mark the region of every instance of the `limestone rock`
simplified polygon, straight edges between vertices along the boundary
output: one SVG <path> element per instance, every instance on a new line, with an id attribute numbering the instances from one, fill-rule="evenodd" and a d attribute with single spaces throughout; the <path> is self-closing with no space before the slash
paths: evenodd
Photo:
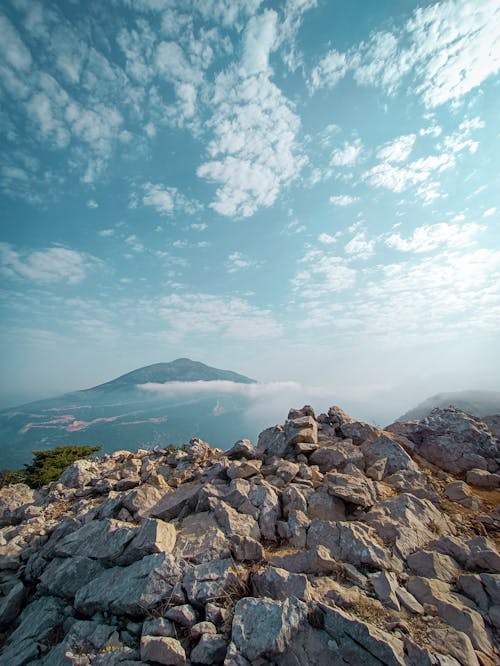
<path id="1" fill-rule="evenodd" d="M 257 456 L 262 457 L 270 458 L 273 457 L 282 457 L 286 449 L 287 445 L 284 429 L 282 426 L 276 426 L 274 427 L 268 428 L 259 434 L 257 448 Z"/>
<path id="2" fill-rule="evenodd" d="M 355 445 L 360 445 L 369 440 L 375 440 L 382 432 L 376 427 L 363 422 L 351 420 L 350 422 L 342 424 L 340 428 L 343 437 L 351 439 Z"/>
<path id="3" fill-rule="evenodd" d="M 240 589 L 241 585 L 245 583 L 245 577 L 244 570 L 233 563 L 231 559 L 218 560 L 198 565 L 190 569 L 183 578 L 183 586 L 190 602 L 196 606 L 204 606 L 207 602 L 219 599 L 224 599 L 225 595 L 230 594 L 236 590 Z"/>
<path id="4" fill-rule="evenodd" d="M 64 537 L 55 545 L 54 554 L 60 557 L 72 557 L 77 555 L 111 562 L 120 557 L 128 544 L 134 537 L 139 529 L 133 528 L 127 523 L 113 519 L 91 521 Z"/>
<path id="5" fill-rule="evenodd" d="M 394 546 L 399 554 L 404 558 L 416 550 L 426 546 L 430 542 L 439 534 L 449 530 L 447 521 L 433 504 L 427 500 L 417 498 L 412 495 L 405 493 L 380 502 L 367 513 L 364 519 L 367 524 L 372 526 L 384 541 Z"/>
<path id="6" fill-rule="evenodd" d="M 241 655 L 252 662 L 259 660 L 269 660 L 285 651 L 289 642 L 306 622 L 307 616 L 307 608 L 304 603 L 294 598 L 288 599 L 282 602 L 269 599 L 244 598 L 239 600 L 236 604 L 232 626 L 232 641 Z"/>
<path id="7" fill-rule="evenodd" d="M 126 567 L 114 567 L 106 570 L 92 581 L 79 589 L 75 597 L 74 608 L 84 615 L 90 616 L 98 612 L 109 612 L 120 615 L 140 616 L 145 614 L 163 600 L 170 597 L 174 602 L 175 585 L 181 581 L 184 573 L 184 567 L 169 554 L 160 553 L 147 556 L 140 560 Z"/>
<path id="8" fill-rule="evenodd" d="M 180 642 L 175 638 L 151 636 L 143 636 L 141 639 L 140 652 L 141 660 L 148 662 L 154 662 L 158 664 L 162 664 L 172 666 L 183 666 L 186 662 L 186 656 L 185 651 Z"/>
<path id="9" fill-rule="evenodd" d="M 121 504 L 135 517 L 141 519 L 149 517 L 152 511 L 164 494 L 156 487 L 148 483 L 144 483 L 139 487 L 132 490 L 121 499 Z"/>
<path id="10" fill-rule="evenodd" d="M 391 569 L 394 565 L 390 552 L 379 546 L 374 531 L 365 525 L 348 522 L 339 522 L 335 523 L 327 521 L 313 520 L 309 529 L 307 537 L 307 545 L 310 549 L 320 545 L 326 546 L 335 560 L 343 560 L 356 566 L 361 565 L 371 566 L 382 569 Z"/>
<path id="11" fill-rule="evenodd" d="M 173 553 L 176 558 L 182 558 L 195 564 L 199 564 L 213 560 L 229 558 L 230 554 L 230 543 L 224 533 L 220 528 L 213 514 L 208 512 L 194 514 L 184 517 L 177 534 L 177 539 Z"/>
<path id="12" fill-rule="evenodd" d="M 475 648 L 491 654 L 492 646 L 491 641 L 481 616 L 478 612 L 465 605 L 458 595 L 452 593 L 449 585 L 441 581 L 419 577 L 411 577 L 407 586 L 409 591 L 415 596 L 420 603 L 427 603 L 435 605 L 442 620 L 459 631 L 464 632 L 471 640 Z"/>
<path id="13" fill-rule="evenodd" d="M 245 459 L 250 460 L 256 458 L 256 447 L 252 444 L 250 440 L 246 439 L 242 439 L 237 441 L 229 451 L 227 451 L 226 456 L 231 460 L 240 460 Z"/>
<path id="14" fill-rule="evenodd" d="M 125 565 L 140 559 L 146 555 L 163 552 L 170 553 L 173 551 L 176 541 L 176 529 L 174 525 L 157 519 L 146 519 L 142 524 L 140 528 L 125 549 L 122 555 L 115 560 L 116 564 Z"/>
<path id="15" fill-rule="evenodd" d="M 20 483 L 7 486 L 0 489 L 0 526 L 15 524 L 22 520 L 22 512 L 25 507 L 34 503 L 36 500 L 37 493 L 25 484 Z"/>
<path id="16" fill-rule="evenodd" d="M 203 634 L 198 643 L 191 652 L 190 656 L 191 662 L 210 665 L 222 663 L 226 654 L 227 646 L 227 642 L 224 636 L 220 634 L 210 635 L 212 634 Z"/>
<path id="17" fill-rule="evenodd" d="M 467 483 L 476 487 L 496 489 L 500 488 L 500 474 L 498 473 L 494 474 L 482 469 L 472 469 L 467 472 L 466 477 Z"/>
<path id="18" fill-rule="evenodd" d="M 408 470 L 417 471 L 418 467 L 401 445 L 385 434 L 382 434 L 375 439 L 366 441 L 362 444 L 360 448 L 364 456 L 367 466 L 372 466 L 380 460 L 385 458 L 385 474 L 389 475 L 401 470 Z"/>
<path id="19" fill-rule="evenodd" d="M 100 476 L 100 467 L 96 462 L 86 459 L 76 461 L 67 467 L 61 476 L 58 482 L 69 488 L 82 488 L 92 482 L 97 480 Z"/>
<path id="20" fill-rule="evenodd" d="M 414 574 L 428 578 L 435 578 L 447 582 L 451 582 L 457 579 L 460 573 L 460 569 L 451 557 L 432 551 L 422 550 L 409 555 L 407 559 L 407 564 Z"/>
<path id="21" fill-rule="evenodd" d="M 269 567 L 263 571 L 253 574 L 251 579 L 254 591 L 257 596 L 270 598 L 283 601 L 292 595 L 306 602 L 310 597 L 309 583 L 306 576 L 302 574 L 292 574 L 283 569 L 273 567 Z"/>
<path id="22" fill-rule="evenodd" d="M 446 409 L 437 408 L 432 410 L 430 415 L 418 421 L 412 421 L 392 424 L 387 430 L 405 436 L 414 443 L 416 452 L 423 457 L 439 467 L 454 474 L 460 474 L 476 468 L 496 472 L 498 465 L 495 461 L 500 455 L 500 445 L 483 422 L 478 418 L 470 415 L 454 407 L 450 407 Z"/>
<path id="23" fill-rule="evenodd" d="M 370 575 L 370 581 L 378 598 L 384 605 L 399 611 L 400 609 L 400 603 L 396 594 L 399 585 L 396 577 L 393 572 L 380 571 Z"/>
<path id="24" fill-rule="evenodd" d="M 27 594 L 27 590 L 21 581 L 18 581 L 0 601 L 0 627 L 6 626 L 13 622 L 18 615 L 22 607 Z"/>
<path id="25" fill-rule="evenodd" d="M 151 516 L 160 518 L 167 521 L 178 517 L 181 512 L 186 509 L 193 508 L 196 504 L 199 492 L 202 485 L 199 481 L 192 481 L 183 484 L 173 491 L 168 493 L 159 501 L 151 512 Z"/>
<path id="26" fill-rule="evenodd" d="M 264 549 L 260 542 L 247 536 L 233 535 L 231 541 L 232 552 L 235 559 L 239 561 L 251 561 L 260 562 L 264 557 Z"/>
<path id="27" fill-rule="evenodd" d="M 376 492 L 374 484 L 372 480 L 367 478 L 362 474 L 330 472 L 326 475 L 325 480 L 330 494 L 352 504 L 365 508 L 373 506 L 377 500 Z M 354 471 L 351 468 L 350 472 Z"/>
<path id="28" fill-rule="evenodd" d="M 345 520 L 346 514 L 345 504 L 341 499 L 330 494 L 326 488 L 319 488 L 317 491 L 309 495 L 307 502 L 307 515 L 311 518 L 317 518 L 330 521 L 341 521 Z"/>
<path id="29" fill-rule="evenodd" d="M 70 558 L 56 558 L 51 561 L 45 569 L 40 579 L 40 589 L 51 595 L 72 599 L 80 588 L 89 583 L 100 574 L 104 571 L 103 566 L 99 561 L 86 557 L 77 555 Z"/>
<path id="30" fill-rule="evenodd" d="M 311 464 L 317 465 L 322 473 L 324 473 L 344 467 L 347 463 L 351 463 L 361 468 L 364 468 L 364 459 L 362 451 L 349 440 L 342 440 L 337 443 L 319 448 L 310 456 L 309 460 Z"/>
<path id="31" fill-rule="evenodd" d="M 313 416 L 301 416 L 294 419 L 287 420 L 285 424 L 285 440 L 287 445 L 292 445 L 301 442 L 316 444 L 318 440 L 317 423 Z"/>
<path id="32" fill-rule="evenodd" d="M 197 623 L 198 619 L 196 612 L 190 604 L 184 604 L 179 606 L 175 606 L 168 609 L 165 614 L 166 618 L 177 623 L 185 627 L 192 627 Z"/>

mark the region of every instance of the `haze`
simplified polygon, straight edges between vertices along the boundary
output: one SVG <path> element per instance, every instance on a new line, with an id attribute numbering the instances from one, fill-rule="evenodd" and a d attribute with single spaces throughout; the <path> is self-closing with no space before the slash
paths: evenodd
<path id="1" fill-rule="evenodd" d="M 263 383 L 292 382 L 254 406 L 280 422 L 289 406 L 311 402 L 319 410 L 337 403 L 359 418 L 386 424 L 433 393 L 467 389 L 500 389 L 500 178 L 498 116 L 500 105 L 500 7 L 497 0 L 390 3 L 235 0 L 229 3 L 212 0 L 114 0 L 110 3 L 8 0 L 0 8 L 0 190 L 1 354 L 0 405 L 4 407 L 95 385 L 144 365 L 186 357 L 247 375 Z"/>

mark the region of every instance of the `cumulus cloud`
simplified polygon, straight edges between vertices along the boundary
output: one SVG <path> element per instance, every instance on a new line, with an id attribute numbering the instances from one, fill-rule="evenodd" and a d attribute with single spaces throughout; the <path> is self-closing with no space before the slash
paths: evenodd
<path id="1" fill-rule="evenodd" d="M 474 223 L 457 224 L 441 223 L 429 225 L 424 225 L 416 228 L 410 237 L 404 238 L 398 233 L 389 235 L 385 240 L 385 244 L 389 247 L 404 252 L 413 252 L 420 253 L 432 251 L 440 246 L 444 245 L 450 248 L 466 247 L 474 242 L 478 234 L 486 229 L 485 225 L 481 225 Z"/>
<path id="2" fill-rule="evenodd" d="M 212 115 L 208 123 L 213 132 L 213 137 L 208 146 L 209 159 L 198 167 L 197 176 L 217 184 L 216 198 L 210 206 L 223 216 L 249 217 L 262 207 L 269 207 L 274 203 L 282 187 L 291 182 L 297 176 L 305 162 L 296 139 L 300 125 L 299 117 L 294 113 L 293 106 L 271 79 L 272 71 L 268 63 L 268 57 L 274 43 L 274 33 L 276 25 L 276 13 L 270 10 L 251 20 L 244 35 L 245 46 L 241 66 L 234 65 L 217 76 L 211 100 Z"/>
<path id="3" fill-rule="evenodd" d="M 226 266 L 228 273 L 233 273 L 237 272 L 251 268 L 256 268 L 262 265 L 262 262 L 252 259 L 245 255 L 246 254 L 236 251 L 230 254 L 229 254 L 226 262 Z"/>
<path id="4" fill-rule="evenodd" d="M 346 253 L 354 258 L 362 259 L 366 259 L 374 254 L 374 250 L 375 240 L 366 238 L 366 234 L 364 231 L 360 231 L 349 241 L 348 241 L 344 248 Z"/>
<path id="5" fill-rule="evenodd" d="M 0 269 L 4 276 L 11 277 L 19 277 L 36 282 L 47 283 L 66 282 L 70 284 L 80 283 L 86 276 L 89 269 L 97 264 L 98 260 L 84 253 L 61 247 L 54 247 L 42 250 L 26 251 L 18 251 L 12 245 L 5 243 L 0 243 Z"/>
<path id="6" fill-rule="evenodd" d="M 426 108 L 434 108 L 446 103 L 458 100 L 500 70 L 500 44 L 498 37 L 500 22 L 500 6 L 496 0 L 484 0 L 478 3 L 473 0 L 445 0 L 425 7 L 418 7 L 401 29 L 393 32 L 381 31 L 373 33 L 370 38 L 344 53 L 333 50 L 329 51 L 312 70 L 309 83 L 312 90 L 322 87 L 332 87 L 350 71 L 359 85 L 382 87 L 390 95 L 397 91 L 406 79 L 410 91 L 420 96 Z"/>
<path id="7" fill-rule="evenodd" d="M 301 298 L 312 299 L 317 299 L 320 293 L 331 293 L 344 291 L 353 287 L 356 279 L 356 270 L 349 266 L 344 258 L 331 254 L 325 249 L 309 249 L 298 262 L 301 267 L 292 279 L 291 284 L 294 291 L 300 294 Z"/>
<path id="8" fill-rule="evenodd" d="M 403 162 L 407 160 L 412 151 L 416 138 L 416 134 L 410 134 L 408 135 L 403 135 L 384 145 L 377 152 L 377 159 L 389 162 Z"/>
<path id="9" fill-rule="evenodd" d="M 331 157 L 330 163 L 332 166 L 351 167 L 357 164 L 362 152 L 362 145 L 361 140 L 357 139 L 353 143 L 345 142 L 343 146 L 334 151 Z"/>

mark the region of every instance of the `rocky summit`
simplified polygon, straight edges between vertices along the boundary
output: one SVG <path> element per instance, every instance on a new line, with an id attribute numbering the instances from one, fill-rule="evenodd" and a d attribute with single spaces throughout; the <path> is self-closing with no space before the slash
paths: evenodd
<path id="1" fill-rule="evenodd" d="M 485 421 L 454 408 L 435 410 L 423 420 L 392 424 L 385 431 L 351 418 L 337 406 L 318 416 L 307 406 L 290 412 L 285 424 L 265 429 L 255 445 L 242 439 L 226 452 L 195 438 L 176 451 L 159 450 L 119 451 L 95 460 L 80 460 L 66 469 L 58 481 L 35 491 L 19 483 L 0 490 L 0 665 L 95 666 L 218 664 L 228 666 L 286 665 L 493 666 L 500 661 L 500 558 L 497 549 L 500 526 L 500 443 Z"/>

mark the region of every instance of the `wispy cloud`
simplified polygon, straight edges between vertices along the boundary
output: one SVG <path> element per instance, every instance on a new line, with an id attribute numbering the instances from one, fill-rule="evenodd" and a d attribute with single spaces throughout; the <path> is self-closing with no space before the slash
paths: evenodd
<path id="1" fill-rule="evenodd" d="M 272 396 L 280 393 L 284 391 L 288 392 L 292 391 L 298 393 L 302 390 L 302 386 L 298 383 L 293 381 L 283 382 L 258 383 L 246 384 L 223 380 L 201 381 L 190 382 L 174 381 L 163 383 L 151 383 L 139 384 L 138 387 L 144 391 L 169 395 L 231 394 L 244 396 L 253 399 L 257 399 Z"/>
<path id="2" fill-rule="evenodd" d="M 12 245 L 5 243 L 0 243 L 0 269 L 4 276 L 11 278 L 18 277 L 42 283 L 66 282 L 71 285 L 81 282 L 86 276 L 89 270 L 96 267 L 100 263 L 96 258 L 84 253 L 61 247 L 54 247 L 42 250 L 18 251 Z"/>
<path id="3" fill-rule="evenodd" d="M 334 86 L 350 71 L 358 84 L 381 87 L 391 95 L 407 81 L 408 90 L 420 97 L 427 108 L 434 108 L 446 103 L 459 100 L 489 77 L 500 70 L 500 45 L 498 39 L 498 28 L 500 21 L 500 8 L 496 0 L 485 0 L 480 3 L 470 0 L 444 0 L 426 7 L 417 8 L 402 28 L 393 32 L 381 31 L 373 33 L 368 40 L 343 53 L 333 50 L 329 51 L 312 70 L 310 78 L 311 90 Z"/>
<path id="4" fill-rule="evenodd" d="M 452 248 L 466 247 L 472 244 L 480 232 L 484 231 L 487 227 L 474 223 L 457 224 L 441 223 L 437 223 L 430 225 L 425 225 L 415 228 L 410 238 L 404 238 L 398 233 L 389 235 L 384 241 L 387 246 L 403 252 L 413 252 L 420 253 L 432 251 L 442 245 Z"/>
<path id="5" fill-rule="evenodd" d="M 347 195 L 333 195 L 335 196 L 330 196 L 329 200 L 333 205 L 345 207 L 353 204 L 359 201 L 359 197 L 355 196 Z"/>

